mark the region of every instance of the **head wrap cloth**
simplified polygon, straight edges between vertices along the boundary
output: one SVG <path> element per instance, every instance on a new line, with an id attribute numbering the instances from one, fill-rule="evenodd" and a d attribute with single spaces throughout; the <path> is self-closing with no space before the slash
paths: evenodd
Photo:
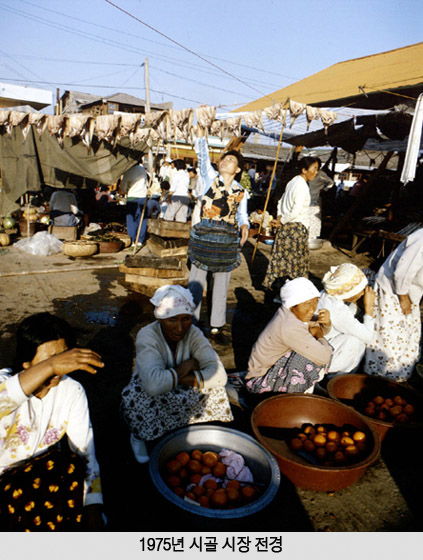
<path id="1" fill-rule="evenodd" d="M 189 290 L 179 285 L 165 285 L 156 290 L 155 294 L 149 301 L 155 306 L 154 315 L 157 319 L 166 319 L 181 314 L 187 314 L 192 315 L 195 308 L 193 297 Z"/>
<path id="2" fill-rule="evenodd" d="M 322 282 L 326 293 L 339 300 L 344 300 L 353 297 L 362 292 L 368 283 L 367 278 L 360 268 L 351 263 L 343 263 L 343 264 L 336 266 L 330 268 L 323 278 Z"/>
<path id="3" fill-rule="evenodd" d="M 311 281 L 304 277 L 299 277 L 285 282 L 280 291 L 281 302 L 284 307 L 289 308 L 309 300 L 319 297 L 320 293 Z"/>

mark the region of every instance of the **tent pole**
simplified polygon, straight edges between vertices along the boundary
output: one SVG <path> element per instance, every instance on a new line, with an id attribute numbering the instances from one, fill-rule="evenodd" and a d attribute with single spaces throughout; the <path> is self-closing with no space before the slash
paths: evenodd
<path id="1" fill-rule="evenodd" d="M 260 223 L 256 241 L 251 260 L 251 268 L 253 265 L 257 248 L 264 218 L 270 196 L 271 189 L 276 170 L 277 165 L 279 157 L 280 148 L 282 143 L 282 139 L 285 126 L 288 108 L 286 108 L 282 123 L 279 141 L 275 160 L 273 168 L 271 177 L 269 183 L 267 194 L 263 210 L 263 214 L 262 219 Z"/>

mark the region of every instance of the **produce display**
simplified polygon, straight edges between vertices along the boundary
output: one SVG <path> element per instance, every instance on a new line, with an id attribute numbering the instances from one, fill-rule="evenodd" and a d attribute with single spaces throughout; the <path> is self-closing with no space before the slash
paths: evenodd
<path id="1" fill-rule="evenodd" d="M 231 509 L 243 506 L 256 500 L 261 494 L 261 485 L 255 484 L 251 472 L 245 464 L 242 456 L 230 450 L 222 449 L 219 453 L 211 450 L 202 451 L 198 449 L 188 451 L 181 451 L 168 461 L 164 466 L 164 470 L 161 474 L 162 478 L 173 492 L 182 499 L 196 503 L 201 507 L 216 509 Z"/>
<path id="2" fill-rule="evenodd" d="M 368 445 L 367 436 L 363 431 L 358 430 L 351 426 L 338 427 L 332 426 L 306 424 L 302 426 L 296 435 L 290 441 L 290 448 L 302 457 L 312 463 L 328 467 L 348 465 L 359 462 L 366 457 L 370 448 Z"/>
<path id="3" fill-rule="evenodd" d="M 405 424 L 414 422 L 415 409 L 413 405 L 408 403 L 404 398 L 399 395 L 394 396 L 391 398 L 385 398 L 379 395 L 368 401 L 363 413 L 372 418 L 397 424 Z"/>

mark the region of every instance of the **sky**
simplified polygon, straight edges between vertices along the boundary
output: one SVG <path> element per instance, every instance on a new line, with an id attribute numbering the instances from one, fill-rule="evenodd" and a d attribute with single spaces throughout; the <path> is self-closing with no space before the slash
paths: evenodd
<path id="1" fill-rule="evenodd" d="M 286 86 L 339 62 L 411 45 L 422 41 L 423 1 L 417 0 L 112 0 L 0 0 L 0 82 L 52 90 L 55 101 L 57 91 L 71 90 L 107 96 L 121 91 L 146 100 L 146 59 L 151 103 L 173 102 L 174 109 L 193 107 L 202 104 L 213 105 L 229 111 Z M 54 112 L 52 106 L 45 111 Z"/>

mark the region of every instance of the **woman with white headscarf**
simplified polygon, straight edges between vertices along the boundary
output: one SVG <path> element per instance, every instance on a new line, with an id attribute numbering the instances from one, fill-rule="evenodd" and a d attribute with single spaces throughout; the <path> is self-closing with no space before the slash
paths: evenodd
<path id="1" fill-rule="evenodd" d="M 331 346 L 325 339 L 325 335 L 330 329 L 331 321 L 329 311 L 322 309 L 314 318 L 319 298 L 319 292 L 312 282 L 302 276 L 285 283 L 280 292 L 282 305 L 273 318 L 260 335 L 253 348 L 249 360 L 247 373 L 245 377 L 247 390 L 253 393 L 312 393 L 315 385 L 326 373 L 332 354 Z"/>
<path id="2" fill-rule="evenodd" d="M 192 324 L 192 317 L 195 307 L 191 292 L 187 289 L 177 285 L 167 285 L 158 289 L 151 300 L 155 307 L 154 314 L 157 320 L 141 329 L 136 336 L 136 359 L 134 372 L 131 380 L 122 393 L 122 413 L 131 430 L 131 444 L 136 460 L 141 463 L 149 461 L 145 440 L 153 440 L 171 430 L 191 424 L 213 421 L 229 422 L 233 420 L 230 405 L 225 388 L 227 376 L 222 362 L 200 329 Z"/>
<path id="3" fill-rule="evenodd" d="M 364 356 L 366 348 L 373 341 L 375 320 L 373 316 L 374 312 L 375 293 L 368 283 L 367 278 L 363 271 L 352 263 L 344 263 L 338 266 L 333 266 L 325 275 L 322 281 L 324 289 L 321 293 L 318 305 L 318 309 L 324 308 L 330 311 L 332 326 L 326 338 L 333 347 L 334 351 L 328 374 L 340 373 L 348 373 L 356 371 Z M 357 304 L 362 304 L 364 315 L 362 320 L 358 319 L 359 311 Z"/>

